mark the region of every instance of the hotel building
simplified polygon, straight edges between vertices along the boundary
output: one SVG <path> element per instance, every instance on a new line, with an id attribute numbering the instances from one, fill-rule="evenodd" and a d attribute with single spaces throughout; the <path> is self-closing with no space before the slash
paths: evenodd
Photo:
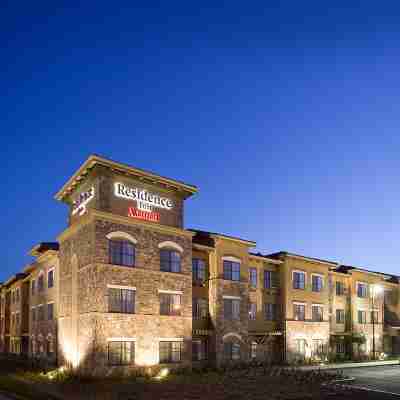
<path id="1" fill-rule="evenodd" d="M 255 360 L 271 362 L 291 362 L 309 359 L 372 357 L 383 353 L 397 356 L 400 352 L 400 286 L 398 277 L 357 267 L 286 252 L 267 254 L 255 253 L 256 242 L 222 234 L 184 228 L 184 202 L 198 191 L 194 186 L 93 155 L 92 154 L 54 197 L 69 207 L 68 225 L 55 242 L 38 243 L 30 252 L 35 261 L 0 285 L 0 352 L 45 359 L 55 364 L 89 369 L 101 373 L 116 369 L 160 364 L 186 366 L 208 363 L 214 365 Z"/>

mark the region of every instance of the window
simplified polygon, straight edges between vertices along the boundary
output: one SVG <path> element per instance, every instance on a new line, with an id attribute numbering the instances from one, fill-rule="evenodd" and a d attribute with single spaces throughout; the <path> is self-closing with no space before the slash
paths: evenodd
<path id="1" fill-rule="evenodd" d="M 249 275 L 250 287 L 255 288 L 257 287 L 257 269 L 255 268 L 249 268 Z"/>
<path id="2" fill-rule="evenodd" d="M 32 321 L 35 322 L 36 320 L 36 312 L 35 308 L 32 308 L 31 313 L 32 311 Z"/>
<path id="3" fill-rule="evenodd" d="M 38 281 L 38 292 L 42 292 L 44 289 L 44 276 L 42 272 L 39 276 Z"/>
<path id="4" fill-rule="evenodd" d="M 16 290 L 16 302 L 19 302 L 20 296 L 20 291 L 18 287 Z"/>
<path id="5" fill-rule="evenodd" d="M 255 342 L 251 342 L 250 353 L 250 359 L 254 360 L 255 359 L 257 358 L 257 343 Z"/>
<path id="6" fill-rule="evenodd" d="M 366 324 L 366 311 L 358 310 L 358 323 L 361 324 Z"/>
<path id="7" fill-rule="evenodd" d="M 122 313 L 128 313 L 132 314 L 135 313 L 135 290 L 130 289 L 116 288 L 108 287 L 108 308 L 109 312 Z"/>
<path id="8" fill-rule="evenodd" d="M 160 363 L 177 363 L 181 362 L 182 345 L 182 341 L 160 341 L 159 346 L 159 353 Z"/>
<path id="9" fill-rule="evenodd" d="M 312 320 L 318 322 L 322 322 L 323 320 L 323 307 L 319 305 L 312 305 Z"/>
<path id="10" fill-rule="evenodd" d="M 195 361 L 200 361 L 207 360 L 207 341 L 205 340 L 193 340 L 192 343 L 192 360 Z"/>
<path id="11" fill-rule="evenodd" d="M 15 315 L 15 321 L 16 329 L 18 329 L 20 324 L 20 317 L 18 311 Z"/>
<path id="12" fill-rule="evenodd" d="M 200 298 L 194 298 L 193 301 L 193 306 L 192 310 L 194 319 L 203 319 L 208 317 L 208 303 L 206 299 Z"/>
<path id="13" fill-rule="evenodd" d="M 109 240 L 109 254 L 110 264 L 134 267 L 135 263 L 135 248 L 134 244 L 126 240 L 118 240 L 112 239 L 114 240 Z"/>
<path id="14" fill-rule="evenodd" d="M 223 271 L 224 279 L 229 280 L 236 281 L 240 281 L 240 263 L 231 261 L 224 260 L 223 263 Z"/>
<path id="15" fill-rule="evenodd" d="M 251 320 L 255 320 L 256 318 L 256 314 L 257 310 L 256 303 L 249 303 L 249 319 Z"/>
<path id="16" fill-rule="evenodd" d="M 305 273 L 303 272 L 294 271 L 293 274 L 293 288 L 296 289 L 300 289 L 304 290 L 305 288 Z"/>
<path id="17" fill-rule="evenodd" d="M 378 320 L 378 311 L 374 310 L 373 311 L 372 310 L 370 314 L 371 322 L 372 323 L 376 323 L 380 322 Z"/>
<path id="18" fill-rule="evenodd" d="M 31 291 L 32 297 L 35 293 L 35 280 L 32 280 L 31 283 Z"/>
<path id="19" fill-rule="evenodd" d="M 336 294 L 337 296 L 341 296 L 344 295 L 345 290 L 344 283 L 345 282 L 336 281 Z"/>
<path id="20" fill-rule="evenodd" d="M 226 342 L 228 343 L 224 343 L 224 356 L 226 360 L 232 360 L 230 361 L 240 360 L 240 344 L 238 343 Z"/>
<path id="21" fill-rule="evenodd" d="M 52 288 L 54 285 L 54 269 L 52 269 L 48 271 L 48 288 Z"/>
<path id="22" fill-rule="evenodd" d="M 224 319 L 231 320 L 239 320 L 240 318 L 240 300 L 238 299 L 230 299 L 224 298 Z"/>
<path id="23" fill-rule="evenodd" d="M 315 292 L 321 292 L 323 287 L 323 279 L 321 276 L 317 275 L 312 275 L 312 291 Z"/>
<path id="24" fill-rule="evenodd" d="M 37 311 L 38 309 L 38 313 L 37 318 L 39 321 L 43 321 L 44 319 L 44 309 L 43 305 L 39 305 Z"/>
<path id="25" fill-rule="evenodd" d="M 361 298 L 366 298 L 367 296 L 367 284 L 363 283 L 357 283 L 357 296 Z"/>
<path id="26" fill-rule="evenodd" d="M 264 312 L 265 310 L 265 319 L 271 321 L 275 321 L 277 318 L 277 305 L 273 303 L 267 303 L 266 302 Z"/>
<path id="27" fill-rule="evenodd" d="M 279 286 L 279 277 L 278 272 L 274 271 L 266 270 L 264 270 L 264 287 L 265 289 L 278 288 Z"/>
<path id="28" fill-rule="evenodd" d="M 54 303 L 49 303 L 47 306 L 47 314 L 48 320 L 53 320 L 54 318 Z"/>
<path id="29" fill-rule="evenodd" d="M 389 305 L 393 305 L 395 304 L 394 293 L 392 290 L 384 290 L 384 304 Z"/>
<path id="30" fill-rule="evenodd" d="M 344 341 L 340 341 L 336 343 L 336 353 L 340 353 L 341 354 L 345 353 L 345 345 Z"/>
<path id="31" fill-rule="evenodd" d="M 181 314 L 181 295 L 179 294 L 164 293 L 160 293 L 160 315 L 180 316 Z"/>
<path id="32" fill-rule="evenodd" d="M 204 282 L 206 278 L 206 265 L 204 260 L 196 258 L 195 257 L 192 261 L 192 275 L 193 281 L 199 281 Z"/>
<path id="33" fill-rule="evenodd" d="M 48 356 L 51 356 L 54 352 L 54 342 L 52 337 L 50 335 L 47 339 L 47 347 L 46 351 Z"/>
<path id="34" fill-rule="evenodd" d="M 345 311 L 342 309 L 337 309 L 336 312 L 336 322 L 337 324 L 341 324 L 345 323 Z"/>
<path id="35" fill-rule="evenodd" d="M 123 342 L 117 341 L 112 341 L 108 343 L 108 361 L 109 365 L 128 365 L 134 363 L 135 355 L 135 341 L 127 341 Z"/>
<path id="36" fill-rule="evenodd" d="M 178 251 L 166 249 L 161 249 L 160 252 L 160 270 L 162 271 L 171 272 L 175 272 L 177 273 L 181 271 L 181 255 Z"/>
<path id="37" fill-rule="evenodd" d="M 298 355 L 305 356 L 306 352 L 307 342 L 305 339 L 296 339 L 295 342 L 296 352 Z"/>
<path id="38" fill-rule="evenodd" d="M 304 321 L 305 319 L 305 304 L 295 303 L 294 306 L 294 319 L 296 320 L 300 320 Z"/>
<path id="39" fill-rule="evenodd" d="M 320 356 L 324 354 L 324 349 L 323 340 L 321 339 L 313 339 L 312 344 L 312 352 L 313 356 Z"/>

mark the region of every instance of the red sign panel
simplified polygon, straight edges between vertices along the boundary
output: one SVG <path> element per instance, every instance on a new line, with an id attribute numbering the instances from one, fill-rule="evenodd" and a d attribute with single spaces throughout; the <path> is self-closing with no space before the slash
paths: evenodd
<path id="1" fill-rule="evenodd" d="M 128 215 L 129 217 L 141 219 L 154 222 L 159 222 L 160 218 L 160 214 L 158 212 L 150 211 L 152 212 L 147 211 L 143 211 L 133 207 L 129 207 L 128 210 Z"/>

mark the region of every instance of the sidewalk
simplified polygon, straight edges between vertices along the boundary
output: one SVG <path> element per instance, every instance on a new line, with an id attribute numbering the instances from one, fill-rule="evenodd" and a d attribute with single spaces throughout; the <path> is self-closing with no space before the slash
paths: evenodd
<path id="1" fill-rule="evenodd" d="M 380 361 L 358 362 L 352 362 L 344 363 L 328 364 L 318 365 L 302 366 L 298 369 L 305 370 L 311 370 L 320 369 L 320 370 L 339 369 L 351 368 L 366 367 L 380 366 L 395 365 L 400 365 L 399 360 L 389 360 L 385 361 Z"/>

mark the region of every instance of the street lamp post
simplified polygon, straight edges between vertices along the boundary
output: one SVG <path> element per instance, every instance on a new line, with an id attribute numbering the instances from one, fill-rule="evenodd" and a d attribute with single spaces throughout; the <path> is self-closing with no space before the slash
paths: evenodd
<path id="1" fill-rule="evenodd" d="M 374 361 L 376 359 L 375 342 L 375 312 L 376 314 L 375 307 L 375 300 L 376 296 L 382 292 L 383 290 L 381 286 L 379 285 L 372 285 L 371 288 L 372 311 L 372 325 L 373 341 L 372 345 L 373 357 Z M 378 319 L 379 321 L 379 317 L 378 315 Z"/>

